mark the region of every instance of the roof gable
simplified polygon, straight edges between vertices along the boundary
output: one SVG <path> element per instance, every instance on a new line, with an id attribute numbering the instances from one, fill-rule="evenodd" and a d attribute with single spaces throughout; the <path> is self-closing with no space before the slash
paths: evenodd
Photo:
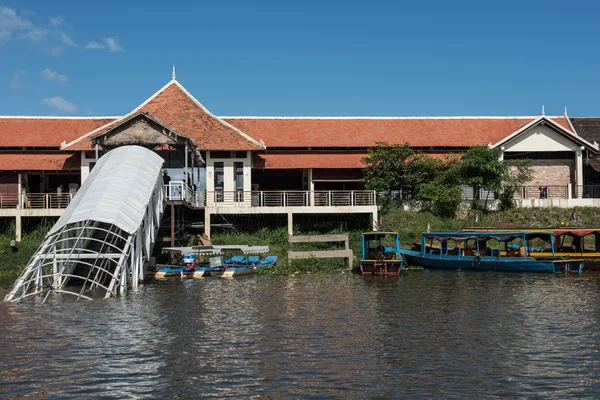
<path id="1" fill-rule="evenodd" d="M 265 146 L 240 130 L 212 114 L 176 81 L 172 80 L 147 100 L 127 115 L 111 124 L 83 136 L 73 143 L 68 144 L 65 148 L 69 148 L 84 140 L 99 136 L 127 120 L 133 115 L 143 113 L 180 134 L 191 138 L 199 149 L 204 150 L 263 150 Z"/>
<path id="2" fill-rule="evenodd" d="M 531 151 L 532 148 L 538 151 L 572 151 L 582 145 L 586 147 L 594 152 L 598 152 L 598 146 L 578 136 L 562 125 L 543 115 L 516 131 L 491 146 L 493 148 L 501 146 L 506 147 L 508 151 Z M 541 135 L 545 140 L 539 140 Z"/>

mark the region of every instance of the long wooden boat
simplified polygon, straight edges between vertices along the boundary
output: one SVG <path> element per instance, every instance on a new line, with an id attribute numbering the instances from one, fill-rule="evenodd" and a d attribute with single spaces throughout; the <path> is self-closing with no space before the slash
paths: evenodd
<path id="1" fill-rule="evenodd" d="M 362 234 L 362 256 L 360 262 L 361 275 L 398 276 L 402 270 L 403 266 L 403 260 L 400 251 L 400 240 L 398 232 L 366 232 Z"/>
<path id="2" fill-rule="evenodd" d="M 559 227 L 542 228 L 526 227 L 466 227 L 461 230 L 464 232 L 539 232 L 550 233 L 554 236 L 555 242 L 554 256 L 583 259 L 584 270 L 600 270 L 600 227 L 596 226 L 561 226 Z M 542 248 L 532 252 L 533 256 L 551 256 L 550 248 Z"/>
<path id="3" fill-rule="evenodd" d="M 161 252 L 171 254 L 180 254 L 183 262 L 176 264 L 167 264 L 157 265 L 155 278 L 159 279 L 174 276 L 198 279 L 208 277 L 230 277 L 252 273 L 262 269 L 274 266 L 277 260 L 277 256 L 268 256 L 263 259 L 252 254 L 265 254 L 269 252 L 268 246 L 222 245 L 210 245 L 206 246 L 180 247 L 164 247 Z"/>
<path id="4" fill-rule="evenodd" d="M 420 250 L 408 250 L 402 249 L 401 253 L 407 265 L 438 269 L 519 272 L 544 272 L 548 273 L 581 272 L 583 265 L 583 260 L 557 256 L 554 251 L 554 236 L 548 232 L 493 232 L 432 232 L 422 234 Z M 545 243 L 548 248 L 548 254 L 541 255 L 535 251 L 539 245 Z"/>

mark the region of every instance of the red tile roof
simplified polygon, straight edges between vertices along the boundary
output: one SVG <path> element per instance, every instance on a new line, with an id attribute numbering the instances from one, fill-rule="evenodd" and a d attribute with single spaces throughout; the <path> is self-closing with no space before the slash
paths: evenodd
<path id="1" fill-rule="evenodd" d="M 364 148 L 373 147 L 376 142 L 382 141 L 401 144 L 407 142 L 414 147 L 469 147 L 475 145 L 484 145 L 496 143 L 536 119 L 532 117 L 482 117 L 418 118 L 263 118 L 225 117 L 224 119 L 257 140 L 263 140 L 267 147 L 355 147 Z M 570 131 L 566 118 L 551 118 Z"/>
<path id="2" fill-rule="evenodd" d="M 11 171 L 79 171 L 81 156 L 79 153 L 68 153 L 36 154 L 28 153 L 0 153 L 0 170 Z"/>
<path id="3" fill-rule="evenodd" d="M 349 169 L 364 168 L 365 166 L 360 160 L 368 155 L 365 153 L 289 153 L 280 153 L 254 154 L 253 163 L 254 168 L 265 169 L 302 169 L 306 168 L 325 169 Z M 430 157 L 442 159 L 452 153 L 424 153 Z"/>
<path id="4" fill-rule="evenodd" d="M 261 150 L 263 146 L 235 128 L 212 114 L 192 97 L 177 81 L 171 81 L 151 98 L 133 111 L 107 128 L 99 130 L 79 142 L 67 148 L 72 149 L 81 149 L 81 147 L 89 148 L 89 138 L 101 135 L 128 118 L 133 114 L 142 113 L 147 113 L 153 118 L 172 129 L 179 134 L 192 138 L 200 150 Z"/>
<path id="5" fill-rule="evenodd" d="M 115 119 L 112 118 L 50 118 L 28 117 L 0 117 L 0 147 L 54 147 L 58 149 L 63 141 L 69 142 L 92 130 L 104 125 Z"/>

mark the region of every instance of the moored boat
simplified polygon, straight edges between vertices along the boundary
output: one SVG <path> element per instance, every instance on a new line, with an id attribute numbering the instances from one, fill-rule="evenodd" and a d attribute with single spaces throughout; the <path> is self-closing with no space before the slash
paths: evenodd
<path id="1" fill-rule="evenodd" d="M 400 240 L 398 232 L 366 232 L 362 234 L 362 256 L 360 262 L 361 275 L 398 276 L 402 270 L 403 266 L 403 260 L 400 253 Z"/>
<path id="2" fill-rule="evenodd" d="M 583 270 L 600 270 L 600 227 L 596 226 L 578 226 L 574 227 L 564 226 L 551 228 L 517 227 L 469 227 L 463 228 L 462 232 L 488 232 L 492 231 L 501 232 L 540 232 L 551 233 L 555 239 L 555 246 L 554 255 L 559 257 L 583 259 Z M 542 248 L 532 252 L 533 256 L 551 256 L 552 254 L 549 248 Z"/>
<path id="3" fill-rule="evenodd" d="M 438 269 L 521 272 L 545 272 L 550 273 L 575 271 L 580 272 L 583 264 L 581 259 L 574 259 L 555 255 L 554 236 L 547 232 L 432 232 L 422 234 L 420 250 L 400 250 L 407 265 Z M 549 249 L 548 254 L 539 255 L 539 248 Z"/>
<path id="4" fill-rule="evenodd" d="M 238 276 L 252 274 L 270 267 L 274 266 L 278 260 L 278 256 L 270 256 L 260 259 L 259 256 L 251 255 L 246 254 L 244 258 L 238 262 L 228 264 L 220 277 L 223 278 L 232 278 Z"/>
<path id="5" fill-rule="evenodd" d="M 259 270 L 274 266 L 277 261 L 277 256 L 267 256 L 261 259 L 257 254 L 265 254 L 269 252 L 269 246 L 210 245 L 206 246 L 180 247 L 164 247 L 161 252 L 172 254 L 183 254 L 183 259 L 181 263 L 175 264 L 157 265 L 155 277 L 159 279 L 171 276 L 177 276 L 190 278 L 221 277 L 225 278 L 253 273 Z"/>

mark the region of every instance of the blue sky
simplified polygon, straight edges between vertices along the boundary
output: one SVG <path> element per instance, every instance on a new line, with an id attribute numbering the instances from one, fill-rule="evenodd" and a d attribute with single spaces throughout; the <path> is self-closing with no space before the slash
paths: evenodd
<path id="1" fill-rule="evenodd" d="M 539 115 L 543 103 L 547 114 L 561 115 L 567 105 L 570 116 L 600 116 L 600 26 L 595 19 L 600 11 L 600 2 L 568 1 L 353 1 L 349 0 L 255 1 L 27 1 L 0 2 L 0 115 L 124 115 L 170 81 L 172 64 L 176 66 L 178 81 L 217 116 L 366 116 Z"/>

